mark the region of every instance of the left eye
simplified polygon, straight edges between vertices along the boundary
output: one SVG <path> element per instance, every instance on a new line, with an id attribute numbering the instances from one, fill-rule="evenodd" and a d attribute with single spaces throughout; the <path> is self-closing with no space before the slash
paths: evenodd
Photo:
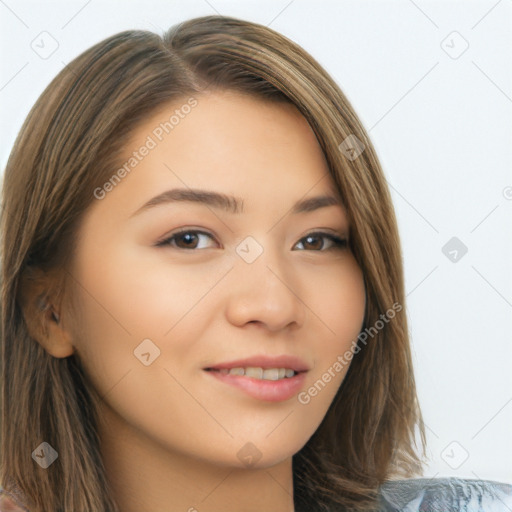
<path id="1" fill-rule="evenodd" d="M 344 249 L 347 245 L 347 240 L 325 232 L 315 232 L 307 235 L 300 240 L 297 244 L 302 244 L 303 247 L 310 246 L 310 250 L 321 251 L 338 249 L 339 250 Z M 181 249 L 203 249 L 209 247 L 198 247 L 198 242 L 201 237 L 207 237 L 213 240 L 213 236 L 206 232 L 195 230 L 184 230 L 174 234 L 155 245 L 162 246 L 173 247 Z M 325 248 L 325 240 L 329 241 L 331 245 Z"/>
<path id="2" fill-rule="evenodd" d="M 306 241 L 306 244 L 315 246 L 317 249 L 319 244 L 314 242 L 316 238 L 316 240 L 321 240 L 320 245 L 323 250 L 344 249 L 347 245 L 347 240 L 328 233 L 321 232 L 311 233 L 307 235 L 298 242 L 306 245 L 301 241 Z M 327 238 L 332 245 L 326 249 L 324 247 L 324 242 Z"/>

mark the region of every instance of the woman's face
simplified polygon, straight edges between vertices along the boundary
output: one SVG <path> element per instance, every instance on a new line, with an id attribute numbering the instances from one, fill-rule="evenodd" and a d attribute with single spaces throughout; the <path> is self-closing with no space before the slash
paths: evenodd
<path id="1" fill-rule="evenodd" d="M 365 305 L 363 276 L 349 248 L 335 239 L 348 239 L 349 222 L 342 204 L 303 202 L 323 195 L 339 199 L 321 149 L 308 123 L 293 106 L 272 104 L 234 93 L 218 92 L 164 107 L 135 129 L 119 168 L 126 162 L 125 173 L 113 169 L 113 179 L 97 195 L 82 222 L 77 253 L 70 272 L 77 282 L 81 318 L 73 342 L 104 405 L 100 417 L 119 438 L 128 433 L 162 452 L 226 466 L 268 467 L 288 458 L 300 449 L 319 426 L 349 367 L 338 362 L 362 328 Z M 225 375 L 229 368 L 250 368 L 247 375 Z M 234 196 L 241 202 L 236 209 L 232 198 L 224 204 L 224 198 Z M 203 191 L 192 201 L 192 191 Z M 153 205 L 143 206 L 159 195 Z"/>

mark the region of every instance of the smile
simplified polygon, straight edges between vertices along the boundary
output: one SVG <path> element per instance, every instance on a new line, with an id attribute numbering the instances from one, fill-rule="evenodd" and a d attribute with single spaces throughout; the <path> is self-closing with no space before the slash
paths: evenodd
<path id="1" fill-rule="evenodd" d="M 217 371 L 223 375 L 231 375 L 244 376 L 256 379 L 274 381 L 293 377 L 297 372 L 289 368 L 274 368 L 264 369 L 260 367 L 237 367 L 229 369 L 228 368 L 218 369 L 207 369 L 210 371 Z"/>

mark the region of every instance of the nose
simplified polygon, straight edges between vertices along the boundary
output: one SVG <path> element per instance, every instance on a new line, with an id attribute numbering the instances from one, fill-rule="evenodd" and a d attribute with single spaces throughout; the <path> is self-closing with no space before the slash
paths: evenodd
<path id="1" fill-rule="evenodd" d="M 231 277 L 233 284 L 229 287 L 227 300 L 226 315 L 229 322 L 236 326 L 241 327 L 247 324 L 256 324 L 270 331 L 277 331 L 287 328 L 295 330 L 303 325 L 306 313 L 305 299 L 303 296 L 305 292 L 298 277 L 276 257 L 271 257 L 268 251 L 264 251 L 262 255 L 255 261 L 249 264 L 242 260 L 236 262 Z"/>

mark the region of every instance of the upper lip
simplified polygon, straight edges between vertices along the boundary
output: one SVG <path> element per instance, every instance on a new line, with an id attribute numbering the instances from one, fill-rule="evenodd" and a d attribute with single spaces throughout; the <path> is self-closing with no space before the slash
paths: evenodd
<path id="1" fill-rule="evenodd" d="M 309 367 L 303 360 L 296 356 L 288 355 L 282 355 L 273 357 L 266 355 L 258 355 L 247 358 L 235 360 L 211 365 L 203 369 L 228 369 L 244 367 L 260 367 L 264 369 L 277 368 L 284 368 L 291 369 L 297 372 L 309 371 Z"/>

